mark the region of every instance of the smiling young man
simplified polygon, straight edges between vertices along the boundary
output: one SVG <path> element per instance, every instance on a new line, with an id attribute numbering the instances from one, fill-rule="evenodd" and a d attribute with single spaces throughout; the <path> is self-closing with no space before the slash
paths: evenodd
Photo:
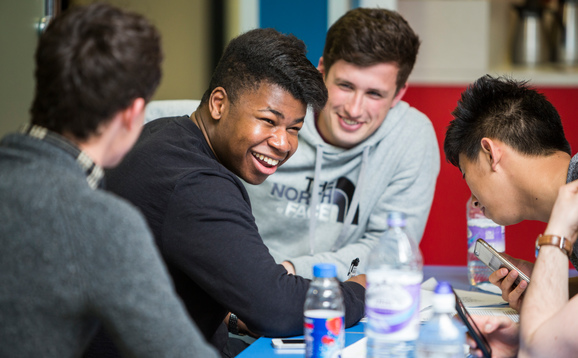
<path id="1" fill-rule="evenodd" d="M 224 53 L 197 110 L 190 116 L 157 119 L 147 124 L 135 147 L 119 167 L 107 174 L 108 186 L 116 193 L 130 200 L 144 212 L 179 293 L 189 312 L 205 336 L 226 356 L 234 356 L 237 352 L 227 345 L 228 333 L 223 321 L 229 312 L 234 312 L 250 331 L 258 335 L 277 336 L 300 335 L 303 331 L 303 306 L 309 281 L 297 276 L 289 275 L 283 266 L 276 264 L 260 237 L 252 215 L 250 201 L 240 178 L 251 184 L 260 184 L 290 158 L 297 148 L 297 135 L 303 124 L 307 105 L 321 109 L 327 100 L 327 92 L 320 74 L 305 56 L 305 44 L 293 36 L 283 35 L 272 29 L 256 29 L 248 32 L 231 41 Z M 346 282 L 341 285 L 345 299 L 347 327 L 355 323 L 364 315 L 364 277 L 356 282 Z M 237 330 L 234 317 L 228 323 L 232 333 Z"/>
<path id="2" fill-rule="evenodd" d="M 472 193 L 474 204 L 480 207 L 486 216 L 501 225 L 512 225 L 524 220 L 548 221 L 560 187 L 566 183 L 578 179 L 578 155 L 571 157 L 570 145 L 566 139 L 560 117 L 553 105 L 541 94 L 524 82 L 502 77 L 496 78 L 486 75 L 471 85 L 463 92 L 457 107 L 452 113 L 454 117 L 447 129 L 444 147 L 447 160 L 459 168 Z M 520 310 L 523 295 L 527 285 L 525 281 L 516 286 L 512 286 L 518 274 L 515 270 L 499 269 L 491 275 L 490 281 L 502 289 L 502 296 L 514 308 Z M 517 266 L 530 275 L 533 265 L 529 262 L 512 259 Z M 574 266 L 578 267 L 575 249 L 570 258 Z M 530 244 L 534 244 L 534 237 Z"/>
<path id="3" fill-rule="evenodd" d="M 328 31 L 323 56 L 317 65 L 328 89 L 328 102 L 321 111 L 309 110 L 299 137 L 299 149 L 293 158 L 260 186 L 247 186 L 259 230 L 273 257 L 291 272 L 308 277 L 312 276 L 312 266 L 318 262 L 331 262 L 337 265 L 340 279 L 346 278 L 350 264 L 355 257 L 360 259 L 359 272 L 364 271 L 368 256 L 387 227 L 386 220 L 388 211 L 400 211 L 406 214 L 409 234 L 417 240 L 421 240 L 433 198 L 435 185 L 440 166 L 438 145 L 432 124 L 427 117 L 401 100 L 407 89 L 407 81 L 417 57 L 419 39 L 404 19 L 397 13 L 389 10 L 357 8 L 346 13 Z"/>

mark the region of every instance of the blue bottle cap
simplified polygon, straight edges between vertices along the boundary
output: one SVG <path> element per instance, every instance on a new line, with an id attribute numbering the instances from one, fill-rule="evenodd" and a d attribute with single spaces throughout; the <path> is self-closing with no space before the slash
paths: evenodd
<path id="1" fill-rule="evenodd" d="M 440 281 L 437 285 L 434 291 L 437 294 L 452 294 L 453 296 L 452 287 L 448 282 L 444 281 Z"/>
<path id="2" fill-rule="evenodd" d="M 326 263 L 320 263 L 322 264 L 318 264 L 314 265 L 313 270 L 314 277 L 331 278 L 336 276 L 336 267 L 334 264 Z"/>

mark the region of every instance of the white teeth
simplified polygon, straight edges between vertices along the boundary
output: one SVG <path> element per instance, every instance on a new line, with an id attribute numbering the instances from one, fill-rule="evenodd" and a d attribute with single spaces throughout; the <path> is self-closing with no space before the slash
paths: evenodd
<path id="1" fill-rule="evenodd" d="M 265 162 L 270 165 L 275 166 L 279 163 L 279 160 L 276 160 L 257 153 L 253 153 L 254 156 L 259 159 Z"/>
<path id="2" fill-rule="evenodd" d="M 342 118 L 345 123 L 349 125 L 354 125 L 359 123 L 359 122 L 351 120 L 344 118 Z"/>

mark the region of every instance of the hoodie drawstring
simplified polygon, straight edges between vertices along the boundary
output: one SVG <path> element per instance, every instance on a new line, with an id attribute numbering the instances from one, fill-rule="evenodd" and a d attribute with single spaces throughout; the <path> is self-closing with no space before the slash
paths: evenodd
<path id="1" fill-rule="evenodd" d="M 321 168 L 322 161 L 323 151 L 322 145 L 318 144 L 316 147 L 316 156 L 314 176 L 313 185 L 311 192 L 312 198 L 310 208 L 310 224 L 309 228 L 310 246 L 310 255 L 314 255 L 315 249 L 314 240 L 315 242 L 315 233 L 317 218 L 316 212 L 319 200 L 318 185 Z"/>
<path id="2" fill-rule="evenodd" d="M 365 178 L 368 160 L 369 152 L 369 146 L 366 146 L 363 151 L 362 160 L 360 171 L 352 200 L 348 208 L 347 214 L 344 220 L 343 226 L 339 236 L 335 242 L 331 250 L 331 251 L 336 252 L 341 246 L 346 237 L 352 222 L 355 216 L 359 202 L 363 185 Z"/>
<path id="3" fill-rule="evenodd" d="M 337 251 L 340 247 L 345 238 L 357 211 L 357 206 L 358 206 L 361 194 L 360 194 L 365 178 L 369 154 L 369 145 L 363 149 L 362 161 L 360 171 L 352 200 L 348 207 L 348 211 L 343 223 L 343 226 L 339 236 L 332 247 L 331 251 Z M 313 186 L 311 191 L 312 195 L 310 207 L 310 220 L 309 231 L 310 255 L 314 255 L 315 251 L 315 232 L 317 220 L 317 207 L 319 204 L 319 199 L 320 195 L 319 190 L 319 177 L 321 172 L 323 156 L 323 146 L 319 143 L 316 147 L 316 156 Z"/>

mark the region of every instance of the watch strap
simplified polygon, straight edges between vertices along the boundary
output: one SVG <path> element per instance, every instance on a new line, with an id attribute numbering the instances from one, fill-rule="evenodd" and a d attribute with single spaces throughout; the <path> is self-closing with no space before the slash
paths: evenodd
<path id="1" fill-rule="evenodd" d="M 546 235 L 540 234 L 536 240 L 535 249 L 536 247 L 536 257 L 541 246 L 547 245 L 554 246 L 559 248 L 568 258 L 572 254 L 573 246 L 572 242 L 567 238 L 563 236 L 553 235 Z"/>
<path id="2" fill-rule="evenodd" d="M 233 334 L 239 335 L 238 324 L 238 320 L 237 316 L 233 313 L 231 311 L 228 324 L 228 331 Z"/>

